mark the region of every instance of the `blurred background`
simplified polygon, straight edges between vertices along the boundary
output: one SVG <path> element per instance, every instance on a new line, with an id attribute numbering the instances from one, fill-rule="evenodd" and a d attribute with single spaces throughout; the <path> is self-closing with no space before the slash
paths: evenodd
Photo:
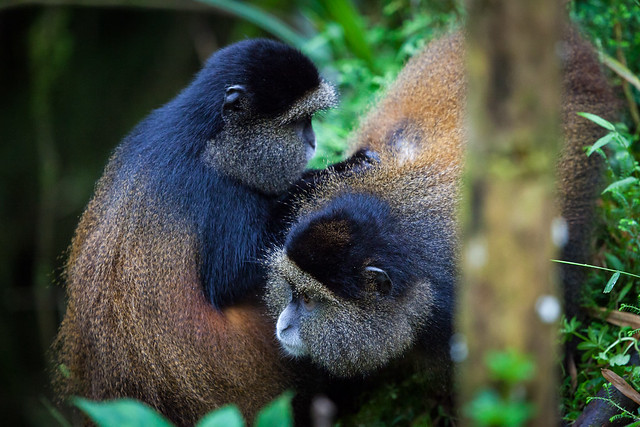
<path id="1" fill-rule="evenodd" d="M 342 157 L 351 130 L 390 80 L 396 75 L 405 61 L 431 38 L 464 22 L 464 11 L 459 1 L 396 0 L 386 1 L 340 1 L 262 0 L 249 3 L 213 0 L 194 1 L 186 0 L 0 0 L 0 344 L 0 412 L 4 425 L 55 425 L 48 376 L 48 351 L 64 311 L 65 298 L 61 273 L 74 229 L 112 150 L 131 128 L 147 114 L 176 95 L 213 51 L 230 43 L 250 37 L 276 37 L 303 50 L 317 63 L 325 77 L 339 87 L 342 99 L 340 107 L 315 119 L 314 125 L 320 146 L 311 166 L 321 167 Z M 636 1 L 569 1 L 568 8 L 598 46 L 614 56 L 623 48 L 628 66 L 637 76 L 640 65 L 640 7 Z M 629 106 L 624 117 L 637 141 L 637 123 Z M 623 95 L 624 80 L 611 73 L 612 81 Z M 631 96 L 637 111 L 638 92 L 634 91 Z"/>

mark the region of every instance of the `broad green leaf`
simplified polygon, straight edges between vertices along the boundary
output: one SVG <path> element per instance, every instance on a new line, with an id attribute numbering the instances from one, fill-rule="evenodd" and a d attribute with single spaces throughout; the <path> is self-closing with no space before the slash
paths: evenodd
<path id="1" fill-rule="evenodd" d="M 511 349 L 506 351 L 492 351 L 487 354 L 485 358 L 485 362 L 492 378 L 498 379 L 510 384 L 516 384 L 516 383 L 529 380 L 535 374 L 535 364 L 529 357 Z"/>
<path id="2" fill-rule="evenodd" d="M 495 426 L 518 426 L 523 424 L 535 414 L 534 407 L 529 403 L 522 401 L 504 400 L 493 390 L 482 390 L 477 395 L 464 409 L 464 412 L 474 421 L 476 425 Z"/>
<path id="3" fill-rule="evenodd" d="M 608 134 L 604 136 L 594 143 L 592 146 L 588 147 L 586 154 L 589 156 L 594 152 L 599 149 L 606 145 L 614 139 L 615 133 L 608 133 Z"/>
<path id="4" fill-rule="evenodd" d="M 621 273 L 620 271 L 616 271 L 611 277 L 608 282 L 604 289 L 603 293 L 610 293 L 619 278 Z"/>
<path id="5" fill-rule="evenodd" d="M 278 398 L 261 410 L 256 417 L 256 427 L 293 427 L 293 413 L 291 405 L 291 401 L 293 396 L 293 392 L 285 392 Z"/>
<path id="6" fill-rule="evenodd" d="M 597 344 L 596 344 L 592 342 L 583 341 L 579 343 L 578 343 L 577 347 L 578 349 L 587 351 L 588 350 L 593 350 L 591 349 L 597 348 Z"/>
<path id="7" fill-rule="evenodd" d="M 228 405 L 213 411 L 204 416 L 196 425 L 196 427 L 244 427 L 245 424 L 242 415 L 239 410 L 235 405 Z"/>
<path id="8" fill-rule="evenodd" d="M 639 179 L 635 177 L 628 177 L 621 180 L 614 182 L 607 187 L 603 190 L 603 194 L 613 190 L 618 190 L 623 189 L 635 183 L 639 183 Z"/>
<path id="9" fill-rule="evenodd" d="M 74 397 L 71 402 L 90 417 L 93 422 L 100 427 L 171 427 L 173 425 L 155 410 L 141 402 L 131 399 L 121 399 L 102 402 L 97 402 L 78 397 Z"/>
<path id="10" fill-rule="evenodd" d="M 597 124 L 602 127 L 611 131 L 615 131 L 615 126 L 611 123 L 604 119 L 596 115 L 589 113 L 583 112 L 579 112 L 575 114 L 577 114 Z"/>
<path id="11" fill-rule="evenodd" d="M 630 355 L 616 354 L 618 355 L 613 356 L 609 358 L 609 362 L 611 366 L 626 366 L 630 359 Z"/>

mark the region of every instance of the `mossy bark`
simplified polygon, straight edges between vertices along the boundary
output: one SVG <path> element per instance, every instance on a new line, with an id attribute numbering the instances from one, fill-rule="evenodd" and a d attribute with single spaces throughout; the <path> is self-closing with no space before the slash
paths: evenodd
<path id="1" fill-rule="evenodd" d="M 539 309 L 553 309 L 558 301 L 554 268 L 550 261 L 556 251 L 551 238 L 552 221 L 557 215 L 554 205 L 554 168 L 559 147 L 560 87 L 558 54 L 562 14 L 558 0 L 521 1 L 511 0 L 469 0 L 468 67 L 470 82 L 469 108 L 472 128 L 466 175 L 466 208 L 463 213 L 465 243 L 461 256 L 463 270 L 460 289 L 459 328 L 468 345 L 468 355 L 460 370 L 461 403 L 463 407 L 483 390 L 496 389 L 507 401 L 515 388 L 525 391 L 523 400 L 536 406 L 535 414 L 529 421 L 531 425 L 554 425 L 558 423 L 556 400 L 556 348 L 557 318 L 542 320 Z M 535 363 L 535 373 L 530 380 L 508 387 L 493 378 L 485 364 L 488 352 L 512 350 L 531 357 Z"/>

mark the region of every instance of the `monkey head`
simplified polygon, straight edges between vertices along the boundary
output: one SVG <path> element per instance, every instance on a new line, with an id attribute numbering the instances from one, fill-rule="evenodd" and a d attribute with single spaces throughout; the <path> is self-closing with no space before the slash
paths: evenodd
<path id="1" fill-rule="evenodd" d="M 327 206 L 301 219 L 289 232 L 285 246 L 272 252 L 269 261 L 270 269 L 266 295 L 266 302 L 277 321 L 276 335 L 286 353 L 295 357 L 306 356 L 334 376 L 345 377 L 366 374 L 379 368 L 401 355 L 414 344 L 419 334 L 427 328 L 434 311 L 435 296 L 432 284 L 427 276 L 421 276 L 422 269 L 414 267 L 413 245 L 408 242 L 386 203 L 373 195 L 357 194 L 346 194 L 332 200 Z"/>
<path id="2" fill-rule="evenodd" d="M 299 179 L 308 162 L 315 152 L 316 141 L 311 122 L 314 112 L 332 107 L 337 101 L 336 91 L 331 85 L 322 79 L 313 63 L 299 51 L 283 44 L 271 40 L 259 39 L 237 43 L 216 53 L 208 62 L 196 78 L 198 84 L 204 86 L 217 83 L 211 91 L 201 90 L 202 94 L 215 93 L 216 99 L 202 100 L 206 106 L 209 102 L 219 114 L 216 128 L 208 136 L 204 159 L 217 170 L 249 187 L 267 194 L 281 194 Z"/>

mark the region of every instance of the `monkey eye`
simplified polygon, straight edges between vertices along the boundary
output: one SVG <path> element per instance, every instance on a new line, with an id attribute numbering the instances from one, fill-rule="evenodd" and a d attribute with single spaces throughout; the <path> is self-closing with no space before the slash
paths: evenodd
<path id="1" fill-rule="evenodd" d="M 312 311 L 315 307 L 317 303 L 317 301 L 309 296 L 306 292 L 303 292 L 301 296 L 302 304 L 307 311 Z"/>

